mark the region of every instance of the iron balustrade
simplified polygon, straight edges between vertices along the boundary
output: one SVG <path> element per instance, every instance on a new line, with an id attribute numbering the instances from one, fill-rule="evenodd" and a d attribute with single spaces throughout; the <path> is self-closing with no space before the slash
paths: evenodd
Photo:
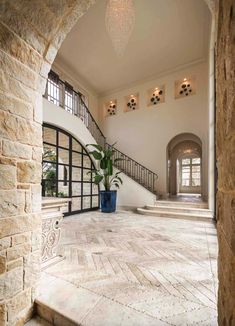
<path id="1" fill-rule="evenodd" d="M 84 101 L 83 96 L 81 93 L 75 91 L 71 85 L 66 82 L 62 81 L 57 74 L 52 71 L 49 74 L 46 87 L 46 91 L 44 97 L 49 101 L 62 108 L 69 113 L 75 115 L 81 119 L 96 141 L 99 144 L 104 148 L 106 146 L 110 147 L 112 146 L 106 143 L 106 139 L 92 115 Z M 156 180 L 158 179 L 158 175 L 141 164 L 131 158 L 117 149 L 113 147 L 114 153 L 114 160 L 118 158 L 123 160 L 115 163 L 116 168 L 123 172 L 134 180 L 141 185 L 150 191 L 156 194 Z"/>
<path id="2" fill-rule="evenodd" d="M 62 81 L 57 74 L 51 71 L 48 76 L 47 82 L 46 89 L 44 96 L 47 100 L 62 108 L 66 111 L 80 118 L 83 122 L 94 138 L 98 144 L 104 147 L 106 143 L 106 139 L 92 115 L 84 101 L 84 98 L 82 94 L 74 90 L 73 87 L 66 82 Z"/>
<path id="3" fill-rule="evenodd" d="M 126 174 L 126 175 L 130 177 L 138 183 L 150 191 L 156 194 L 156 182 L 158 178 L 158 175 L 152 171 L 136 161 L 131 158 L 127 155 L 118 150 L 117 148 L 113 147 L 114 152 L 113 159 L 113 160 L 117 159 L 121 159 L 114 163 L 115 167 Z M 107 144 L 105 145 L 111 149 L 111 145 Z"/>

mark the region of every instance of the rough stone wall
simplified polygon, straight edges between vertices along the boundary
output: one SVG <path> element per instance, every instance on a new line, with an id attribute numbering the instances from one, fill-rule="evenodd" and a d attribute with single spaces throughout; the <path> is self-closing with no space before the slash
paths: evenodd
<path id="1" fill-rule="evenodd" d="M 59 48 L 63 40 L 74 24 L 95 0 L 22 0 L 18 1 L 0 0 L 0 144 L 0 326 L 7 325 L 22 325 L 32 314 L 36 287 L 40 272 L 41 210 L 41 184 L 42 122 L 42 97 L 48 72 Z"/>
<path id="2" fill-rule="evenodd" d="M 235 96 L 235 4 L 235 0 L 220 0 L 219 5 L 217 40 L 217 69 L 216 73 L 217 77 L 217 108 L 216 143 L 218 171 L 217 215 L 218 223 L 219 251 L 219 268 L 218 266 L 219 278 L 218 309 L 219 315 L 219 325 L 231 326 L 235 324 Z"/>

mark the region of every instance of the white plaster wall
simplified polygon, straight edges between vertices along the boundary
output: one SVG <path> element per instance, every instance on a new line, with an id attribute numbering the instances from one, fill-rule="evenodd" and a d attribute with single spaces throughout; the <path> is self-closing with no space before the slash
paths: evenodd
<path id="1" fill-rule="evenodd" d="M 72 115 L 61 108 L 43 98 L 43 122 L 59 127 L 65 130 L 71 134 L 84 146 L 87 144 L 96 143 L 95 139 L 92 136 L 86 127 L 83 123 L 79 118 Z M 148 204 L 153 205 L 156 198 L 153 194 L 124 174 L 122 174 L 123 184 L 118 191 L 117 202 L 117 206 L 123 206 L 132 208 L 135 207 L 141 207 Z"/>
<path id="2" fill-rule="evenodd" d="M 198 136 L 202 142 L 202 165 L 203 180 L 202 189 L 204 197 L 207 197 L 208 187 L 208 80 L 208 64 L 204 62 L 154 80 L 139 84 L 124 90 L 118 91 L 101 98 L 99 102 L 100 120 L 102 123 L 102 128 L 108 142 L 112 143 L 117 141 L 117 148 L 158 174 L 158 193 L 165 195 L 167 190 L 166 169 L 166 151 L 167 145 L 172 138 L 178 134 L 183 133 L 192 133 Z M 182 99 L 174 100 L 174 81 L 189 76 L 196 76 L 196 94 Z M 147 107 L 147 90 L 161 85 L 165 85 L 166 92 L 165 103 L 158 106 L 151 107 Z M 124 113 L 124 96 L 134 93 L 139 93 L 139 110 L 131 112 Z M 113 99 L 117 99 L 117 115 L 105 118 L 103 107 L 104 103 Z"/>

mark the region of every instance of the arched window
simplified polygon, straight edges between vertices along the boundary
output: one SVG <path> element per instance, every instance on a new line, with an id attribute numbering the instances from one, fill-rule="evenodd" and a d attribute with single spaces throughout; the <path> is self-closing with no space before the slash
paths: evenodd
<path id="1" fill-rule="evenodd" d="M 48 197 L 61 197 L 72 198 L 65 211 L 67 215 L 80 212 L 98 209 L 99 207 L 99 187 L 92 182 L 91 170 L 94 169 L 93 163 L 87 151 L 74 137 L 65 131 L 56 127 L 44 123 L 43 128 L 43 139 L 42 186 L 42 195 Z"/>

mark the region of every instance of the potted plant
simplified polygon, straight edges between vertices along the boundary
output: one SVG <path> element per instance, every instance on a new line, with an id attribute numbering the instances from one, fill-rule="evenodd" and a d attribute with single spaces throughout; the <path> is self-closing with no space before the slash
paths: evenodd
<path id="1" fill-rule="evenodd" d="M 101 183 L 103 186 L 104 190 L 100 190 L 100 201 L 101 211 L 107 213 L 115 212 L 116 208 L 116 203 L 117 191 L 110 188 L 114 187 L 119 188 L 119 185 L 123 183 L 123 182 L 119 175 L 121 172 L 113 173 L 113 163 L 122 160 L 120 158 L 113 160 L 112 156 L 113 156 L 115 152 L 113 148 L 114 144 L 112 146 L 105 148 L 99 145 L 95 144 L 91 144 L 87 145 L 87 147 L 91 146 L 94 149 L 88 152 L 91 154 L 97 162 L 96 166 L 96 170 L 91 171 L 93 178 L 93 182 L 97 185 Z"/>

